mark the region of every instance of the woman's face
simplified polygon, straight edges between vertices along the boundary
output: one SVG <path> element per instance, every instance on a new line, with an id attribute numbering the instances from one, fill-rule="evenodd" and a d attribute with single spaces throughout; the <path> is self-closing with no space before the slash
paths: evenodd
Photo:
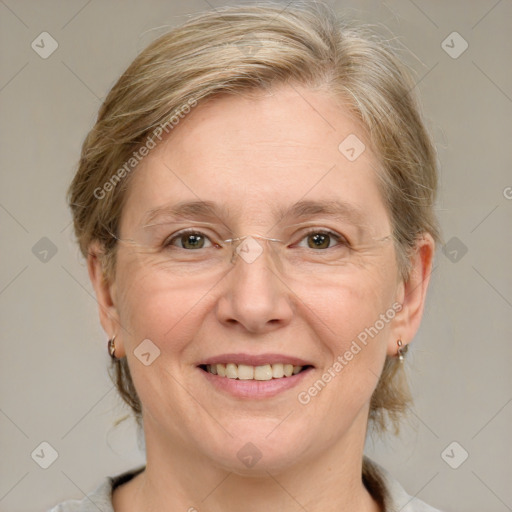
<path id="1" fill-rule="evenodd" d="M 143 407 L 146 435 L 174 453 L 178 450 L 236 472 L 245 472 L 261 457 L 258 467 L 274 470 L 310 459 L 344 440 L 364 440 L 369 404 L 387 354 L 394 355 L 403 325 L 397 304 L 404 302 L 404 286 L 398 276 L 389 217 L 376 182 L 377 159 L 371 153 L 363 131 L 327 94 L 297 87 L 284 86 L 258 96 L 223 96 L 198 106 L 173 129 L 171 136 L 141 161 L 131 181 L 121 223 L 116 275 L 110 290 L 113 302 L 109 316 L 120 322 L 108 324 L 107 332 L 116 332 L 117 354 L 126 356 Z M 286 243 L 250 238 L 244 250 L 231 259 L 225 239 L 257 234 Z M 219 376 L 223 369 L 213 363 L 243 363 L 238 379 Z M 208 202 L 209 209 L 191 208 L 174 217 L 171 209 L 189 202 Z M 307 367 L 305 371 L 280 379 L 281 363 Z M 318 207 L 325 205 L 339 207 L 333 214 Z M 207 372 L 209 362 L 217 375 Z M 265 380 L 273 370 L 277 377 Z M 188 227 L 195 233 L 182 235 Z M 303 209 L 293 207 L 304 201 Z"/>

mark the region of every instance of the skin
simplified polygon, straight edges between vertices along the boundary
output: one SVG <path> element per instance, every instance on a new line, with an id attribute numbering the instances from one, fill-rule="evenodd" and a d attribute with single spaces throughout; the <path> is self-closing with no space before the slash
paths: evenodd
<path id="1" fill-rule="evenodd" d="M 325 92 L 281 85 L 268 93 L 240 97 L 220 96 L 196 107 L 138 167 L 131 182 L 121 221 L 121 238 L 141 244 L 120 243 L 114 281 L 103 282 L 98 246 L 93 244 L 87 265 L 100 307 L 100 319 L 108 336 L 116 335 L 116 357 L 126 356 L 143 408 L 147 458 L 146 471 L 114 491 L 113 502 L 116 512 L 138 510 L 200 510 L 219 512 L 278 510 L 285 512 L 305 507 L 309 512 L 343 510 L 376 511 L 381 509 L 362 483 L 361 470 L 370 400 L 387 355 L 396 356 L 399 337 L 406 345 L 416 334 L 422 315 L 434 249 L 433 239 L 425 233 L 411 259 L 412 271 L 408 282 L 400 280 L 393 243 L 362 244 L 359 251 L 345 252 L 344 263 L 317 275 L 285 275 L 268 249 L 250 265 L 240 260 L 223 273 L 179 273 L 166 252 L 149 250 L 150 231 L 142 229 L 144 214 L 152 208 L 185 200 L 220 200 L 229 210 L 208 233 L 219 234 L 218 239 L 253 234 L 282 238 L 284 226 L 272 212 L 272 205 L 289 206 L 301 199 L 340 199 L 360 207 L 365 215 L 361 222 L 364 231 L 378 238 L 391 233 L 390 219 L 377 184 L 378 158 L 370 152 L 364 130 L 348 114 L 348 110 Z M 292 354 L 315 365 L 300 386 L 264 400 L 234 398 L 215 390 L 195 365 L 208 357 L 230 352 Z M 298 392 L 308 389 L 350 346 L 359 333 L 376 322 L 395 302 L 402 304 L 402 309 L 306 406 L 297 401 Z M 346 236 L 355 236 L 356 226 L 319 215 L 308 220 L 308 227 L 336 229 Z M 355 134 L 368 148 L 352 163 L 337 148 L 348 134 Z M 161 354 L 150 366 L 142 365 L 133 352 L 143 339 L 151 339 Z M 237 451 L 251 441 L 263 457 L 250 469 L 237 457 Z M 164 227 L 167 235 L 187 227 L 205 228 L 202 218 Z"/>

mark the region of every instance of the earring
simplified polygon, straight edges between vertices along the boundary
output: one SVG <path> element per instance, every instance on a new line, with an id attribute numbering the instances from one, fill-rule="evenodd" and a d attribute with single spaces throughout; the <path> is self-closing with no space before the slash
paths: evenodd
<path id="1" fill-rule="evenodd" d="M 116 349 L 114 341 L 116 337 L 115 335 L 110 339 L 108 341 L 108 351 L 111 358 L 115 360 L 116 359 L 115 355 L 115 351 Z"/>
<path id="2" fill-rule="evenodd" d="M 407 349 L 402 349 L 403 344 L 401 339 L 398 339 L 397 342 L 398 347 L 397 351 L 397 355 L 400 362 L 401 363 L 403 363 L 404 359 L 404 353 L 406 350 Z"/>

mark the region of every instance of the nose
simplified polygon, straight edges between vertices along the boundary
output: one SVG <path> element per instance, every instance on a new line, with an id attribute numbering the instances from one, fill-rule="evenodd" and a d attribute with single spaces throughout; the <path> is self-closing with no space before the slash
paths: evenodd
<path id="1" fill-rule="evenodd" d="M 271 253 L 273 252 L 267 244 L 274 243 L 268 240 L 261 240 L 249 239 L 246 244 L 242 245 L 232 260 L 233 266 L 222 282 L 223 292 L 219 298 L 217 306 L 217 315 L 220 322 L 231 325 L 235 325 L 251 333 L 265 333 L 284 326 L 291 321 L 293 313 L 293 294 L 287 286 L 283 276 L 279 273 Z"/>

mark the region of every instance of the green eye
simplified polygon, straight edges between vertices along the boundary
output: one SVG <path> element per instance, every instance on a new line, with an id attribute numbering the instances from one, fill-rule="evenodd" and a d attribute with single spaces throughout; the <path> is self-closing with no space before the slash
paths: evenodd
<path id="1" fill-rule="evenodd" d="M 174 235 L 167 240 L 164 245 L 167 247 L 170 246 L 177 247 L 181 249 L 192 250 L 203 249 L 208 241 L 211 244 L 208 237 L 202 233 L 197 231 L 191 230 L 186 230 L 188 231 L 183 231 Z"/>
<path id="2" fill-rule="evenodd" d="M 327 249 L 331 248 L 335 246 L 348 246 L 348 242 L 346 240 L 343 236 L 338 234 L 331 231 L 326 231 L 312 230 L 304 235 L 303 240 L 307 240 L 307 248 L 312 249 Z M 301 246 L 300 242 L 298 246 Z"/>
<path id="3" fill-rule="evenodd" d="M 307 236 L 308 240 L 308 247 L 316 249 L 324 249 L 329 247 L 330 243 L 330 237 L 328 234 L 320 233 L 315 234 Z"/>

